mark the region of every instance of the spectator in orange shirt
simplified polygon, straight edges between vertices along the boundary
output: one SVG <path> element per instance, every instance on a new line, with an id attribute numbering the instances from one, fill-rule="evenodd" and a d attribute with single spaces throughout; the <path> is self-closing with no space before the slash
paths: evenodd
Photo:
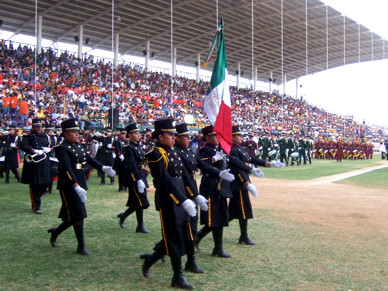
<path id="1" fill-rule="evenodd" d="M 5 95 L 2 99 L 3 103 L 3 114 L 5 114 L 9 115 L 9 105 L 10 99 L 9 97 Z"/>
<path id="2" fill-rule="evenodd" d="M 24 97 L 23 100 L 20 102 L 19 107 L 20 111 L 19 112 L 21 120 L 26 124 L 28 118 L 27 114 L 28 116 L 28 104 Z"/>
<path id="3" fill-rule="evenodd" d="M 17 115 L 16 108 L 17 110 L 18 103 L 18 99 L 17 94 L 18 93 L 14 92 L 11 95 L 10 99 L 9 97 L 9 103 L 10 113 L 11 117 L 13 117 Z"/>

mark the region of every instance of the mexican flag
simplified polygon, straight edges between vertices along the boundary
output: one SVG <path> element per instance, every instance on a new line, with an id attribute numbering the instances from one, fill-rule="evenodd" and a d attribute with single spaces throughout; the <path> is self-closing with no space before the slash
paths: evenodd
<path id="1" fill-rule="evenodd" d="M 209 87 L 204 102 L 204 109 L 208 116 L 215 132 L 216 132 L 221 146 L 228 155 L 229 153 L 233 142 L 232 139 L 231 104 L 229 87 L 228 82 L 228 73 L 226 55 L 223 26 L 222 21 L 221 24 L 217 32 L 213 42 L 217 42 L 218 46 L 217 55 L 215 62 Z M 209 54 L 210 56 L 214 47 L 214 43 L 213 43 L 212 48 Z M 208 62 L 208 56 L 206 62 Z"/>

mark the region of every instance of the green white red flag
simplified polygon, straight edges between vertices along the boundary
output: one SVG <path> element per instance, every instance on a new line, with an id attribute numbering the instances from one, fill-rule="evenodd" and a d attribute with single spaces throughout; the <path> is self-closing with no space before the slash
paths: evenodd
<path id="1" fill-rule="evenodd" d="M 228 74 L 226 54 L 224 37 L 223 24 L 221 20 L 221 24 L 216 34 L 218 47 L 217 54 L 209 87 L 204 102 L 204 109 L 207 114 L 210 121 L 213 126 L 213 131 L 216 132 L 221 146 L 228 155 L 229 153 L 233 142 L 232 139 L 231 104 L 228 80 Z M 215 46 L 212 45 L 211 52 Z M 209 55 L 211 55 L 210 51 Z"/>

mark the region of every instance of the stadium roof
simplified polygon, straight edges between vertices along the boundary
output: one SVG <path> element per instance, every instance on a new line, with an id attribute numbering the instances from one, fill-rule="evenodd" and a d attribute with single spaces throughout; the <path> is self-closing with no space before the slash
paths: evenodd
<path id="1" fill-rule="evenodd" d="M 348 64 L 387 58 L 383 46 L 388 49 L 388 43 L 379 36 L 368 29 L 330 7 L 326 19 L 326 5 L 317 0 L 307 0 L 307 59 L 306 55 L 306 0 L 283 0 L 283 71 L 289 80 L 309 74 Z M 43 37 L 55 41 L 75 43 L 74 36 L 78 35 L 79 25 L 83 24 L 83 36 L 90 39 L 89 47 L 112 51 L 112 0 L 38 0 L 38 15 L 43 16 Z M 170 22 L 171 18 L 170 0 L 116 0 L 114 5 L 115 9 L 114 31 L 120 35 L 120 53 L 142 56 L 146 46 L 146 41 L 150 40 L 150 51 L 155 53 L 155 59 L 171 62 Z M 216 29 L 216 0 L 174 0 L 173 5 L 173 42 L 177 50 L 177 64 L 194 67 L 199 52 L 202 62 L 208 52 L 212 38 Z M 259 80 L 268 81 L 269 72 L 273 70 L 273 77 L 281 83 L 282 62 L 281 25 L 281 0 L 254 0 L 254 65 L 257 66 Z M 223 0 L 218 2 L 218 15 L 224 19 L 227 55 L 229 71 L 234 72 L 237 68 L 237 64 L 241 62 L 241 71 L 245 72 L 244 77 L 251 78 L 252 64 L 252 0 Z M 1 29 L 21 34 L 35 35 L 35 0 L 0 0 L 0 18 L 3 22 Z M 328 24 L 328 42 L 327 44 L 326 24 Z"/>

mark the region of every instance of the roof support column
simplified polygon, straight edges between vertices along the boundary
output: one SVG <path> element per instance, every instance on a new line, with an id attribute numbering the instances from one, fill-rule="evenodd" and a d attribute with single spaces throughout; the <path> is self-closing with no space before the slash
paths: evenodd
<path id="1" fill-rule="evenodd" d="M 253 91 L 256 92 L 257 90 L 257 66 L 254 66 L 254 71 L 252 75 L 253 75 Z"/>
<path id="2" fill-rule="evenodd" d="M 273 73 L 274 72 L 270 71 L 269 84 L 269 92 L 271 95 L 272 91 L 272 87 L 273 77 Z"/>
<path id="3" fill-rule="evenodd" d="M 172 77 L 175 78 L 176 74 L 176 64 L 177 50 L 175 46 L 173 49 L 173 53 L 172 68 Z"/>
<path id="4" fill-rule="evenodd" d="M 145 63 L 145 68 L 148 72 L 149 71 L 149 67 L 150 55 L 150 42 L 148 39 L 146 43 L 146 48 Z"/>
<path id="5" fill-rule="evenodd" d="M 296 80 L 296 88 L 295 99 L 298 99 L 298 86 L 299 88 L 298 84 L 299 86 L 298 82 L 299 84 L 298 80 L 299 81 L 297 77 Z"/>
<path id="6" fill-rule="evenodd" d="M 36 44 L 36 48 L 37 54 L 39 54 L 41 53 L 42 33 L 42 22 L 43 16 L 38 16 L 37 31 Z"/>
<path id="7" fill-rule="evenodd" d="M 117 33 L 115 34 L 114 47 L 114 58 L 113 62 L 114 66 L 114 69 L 117 69 L 118 65 L 119 46 L 119 33 Z"/>
<path id="8" fill-rule="evenodd" d="M 80 25 L 79 30 L 79 34 L 78 51 L 78 58 L 81 59 L 82 59 L 83 42 L 83 25 Z"/>
<path id="9" fill-rule="evenodd" d="M 199 53 L 197 57 L 196 68 L 196 82 L 198 83 L 200 79 L 200 55 Z"/>
<path id="10" fill-rule="evenodd" d="M 240 87 L 240 63 L 238 63 L 237 66 L 237 84 L 236 84 L 238 91 Z"/>
<path id="11" fill-rule="evenodd" d="M 286 93 L 285 86 L 286 88 L 287 76 L 285 73 L 284 77 L 283 88 L 283 93 L 284 97 Z"/>

